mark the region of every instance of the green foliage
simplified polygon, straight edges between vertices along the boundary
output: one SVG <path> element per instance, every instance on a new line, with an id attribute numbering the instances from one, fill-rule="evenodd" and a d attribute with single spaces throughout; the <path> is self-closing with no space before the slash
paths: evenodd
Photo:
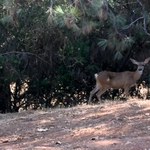
<path id="1" fill-rule="evenodd" d="M 134 39 L 133 41 L 132 37 L 125 37 L 121 42 L 122 47 L 121 48 L 122 51 L 125 51 L 127 49 L 133 48 L 132 47 L 134 43 Z"/>
<path id="2" fill-rule="evenodd" d="M 62 1 L 46 0 L 42 1 L 28 0 L 24 1 L 6 0 L 1 0 L 0 4 L 0 81 L 3 86 L 0 85 L 7 94 L 6 94 L 4 99 L 8 99 L 6 110 L 9 111 L 18 111 L 19 107 L 23 106 L 26 109 L 33 104 L 35 104 L 37 108 L 45 103 L 45 107 L 51 107 L 54 100 L 57 104 L 62 103 L 66 106 L 72 106 L 85 101 L 91 88 L 95 82 L 93 76 L 94 73 L 104 69 L 108 68 L 113 70 L 114 65 L 119 61 L 124 62 L 128 59 L 129 55 L 133 57 L 141 50 L 141 46 L 144 50 L 146 44 L 150 41 L 149 36 L 150 28 L 149 30 L 150 21 L 149 10 L 147 7 L 142 7 L 137 1 L 133 3 L 128 1 L 96 0 L 88 1 L 84 0 L 68 1 L 64 0 Z M 13 92 L 8 88 L 13 82 L 16 85 Z M 149 1 L 142 1 L 143 6 L 147 5 Z M 22 88 L 22 87 L 27 86 L 24 91 L 24 93 Z"/>
<path id="3" fill-rule="evenodd" d="M 107 48 L 108 44 L 108 40 L 106 39 L 100 39 L 98 43 L 98 46 L 102 48 L 102 50 L 105 50 Z"/>
<path id="4" fill-rule="evenodd" d="M 114 56 L 115 59 L 122 59 L 123 55 L 122 53 L 128 49 L 132 48 L 133 44 L 134 44 L 134 40 L 130 37 L 124 37 L 123 39 L 119 40 L 115 37 L 113 37 L 115 35 L 112 35 L 112 37 L 110 35 L 110 39 L 106 40 L 108 39 L 100 39 L 98 43 L 98 46 L 103 50 L 104 50 L 108 47 L 116 51 L 115 55 Z"/>
<path id="5" fill-rule="evenodd" d="M 121 15 L 116 15 L 112 12 L 109 14 L 110 18 L 110 22 L 114 28 L 115 30 L 120 28 L 125 25 L 126 21 L 126 19 Z"/>

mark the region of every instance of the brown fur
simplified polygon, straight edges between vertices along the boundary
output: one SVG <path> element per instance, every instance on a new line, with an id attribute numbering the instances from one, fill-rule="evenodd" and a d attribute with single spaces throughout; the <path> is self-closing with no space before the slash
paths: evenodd
<path id="1" fill-rule="evenodd" d="M 131 87 L 135 85 L 135 84 L 140 78 L 142 74 L 144 69 L 144 65 L 145 65 L 149 62 L 150 58 L 150 57 L 144 60 L 146 61 L 143 62 L 137 62 L 137 61 L 133 59 L 129 59 L 133 62 L 132 63 L 137 65 L 138 66 L 137 70 L 133 72 L 129 71 L 122 72 L 116 73 L 118 72 L 103 71 L 97 74 L 95 74 L 96 81 L 96 85 L 94 89 L 90 92 L 89 102 L 91 101 L 92 97 L 96 92 L 97 94 L 97 98 L 100 100 L 101 95 L 108 89 L 112 88 L 115 89 L 120 89 L 120 88 L 124 89 L 125 94 L 128 95 L 128 92 Z"/>

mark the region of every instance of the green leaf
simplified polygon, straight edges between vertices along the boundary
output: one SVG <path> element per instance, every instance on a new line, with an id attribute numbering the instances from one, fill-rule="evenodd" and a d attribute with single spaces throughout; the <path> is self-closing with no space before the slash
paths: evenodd
<path id="1" fill-rule="evenodd" d="M 10 16 L 6 16 L 0 19 L 1 23 L 5 25 L 5 24 L 13 22 L 12 21 L 12 17 Z"/>
<path id="2" fill-rule="evenodd" d="M 55 9 L 55 13 L 58 14 L 64 15 L 65 12 L 64 11 L 61 6 L 57 6 Z"/>
<path id="3" fill-rule="evenodd" d="M 115 54 L 114 58 L 115 60 L 119 60 L 122 59 L 123 56 L 121 52 L 119 51 L 118 50 Z"/>
<path id="4" fill-rule="evenodd" d="M 126 20 L 123 16 L 119 15 L 118 14 L 115 18 L 116 23 L 117 27 L 121 27 L 125 25 L 126 21 Z"/>
<path id="5" fill-rule="evenodd" d="M 127 49 L 127 48 L 131 48 L 134 43 L 134 41 L 131 37 L 127 37 L 123 39 L 121 43 L 122 47 L 121 51 L 122 50 L 123 51 Z"/>
<path id="6" fill-rule="evenodd" d="M 102 50 L 105 50 L 107 48 L 108 44 L 108 40 L 106 39 L 100 39 L 99 43 L 98 41 L 98 46 L 102 48 Z"/>

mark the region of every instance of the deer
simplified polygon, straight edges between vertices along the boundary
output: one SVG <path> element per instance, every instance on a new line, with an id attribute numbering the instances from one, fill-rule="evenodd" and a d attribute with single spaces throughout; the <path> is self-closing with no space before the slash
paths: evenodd
<path id="1" fill-rule="evenodd" d="M 90 95 L 88 103 L 90 103 L 95 93 L 99 101 L 101 100 L 101 95 L 105 93 L 108 89 L 122 89 L 124 90 L 124 94 L 126 97 L 129 96 L 129 91 L 131 87 L 133 87 L 140 78 L 143 73 L 144 67 L 150 60 L 150 56 L 143 61 L 144 62 L 139 62 L 131 58 L 130 59 L 133 64 L 137 65 L 137 70 L 135 71 L 128 71 L 120 72 L 102 71 L 100 72 L 95 74 L 96 85 L 94 89 L 90 92 Z"/>

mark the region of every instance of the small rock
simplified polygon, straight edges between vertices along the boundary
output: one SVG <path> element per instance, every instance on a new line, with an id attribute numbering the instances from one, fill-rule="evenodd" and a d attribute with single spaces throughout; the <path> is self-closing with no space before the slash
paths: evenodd
<path id="1" fill-rule="evenodd" d="M 40 132 L 44 132 L 48 131 L 48 128 L 38 128 L 37 131 Z"/>
<path id="2" fill-rule="evenodd" d="M 91 140 L 98 140 L 98 137 L 92 137 Z"/>
<path id="3" fill-rule="evenodd" d="M 59 141 L 58 140 L 55 144 L 59 145 L 63 144 Z"/>
<path id="4" fill-rule="evenodd" d="M 6 140 L 2 141 L 2 143 L 8 143 L 9 141 L 10 140 Z"/>
<path id="5" fill-rule="evenodd" d="M 150 114 L 150 113 L 145 113 L 145 116 L 149 116 Z"/>
<path id="6" fill-rule="evenodd" d="M 128 141 L 124 144 L 127 145 L 128 145 L 132 143 L 133 142 Z"/>

